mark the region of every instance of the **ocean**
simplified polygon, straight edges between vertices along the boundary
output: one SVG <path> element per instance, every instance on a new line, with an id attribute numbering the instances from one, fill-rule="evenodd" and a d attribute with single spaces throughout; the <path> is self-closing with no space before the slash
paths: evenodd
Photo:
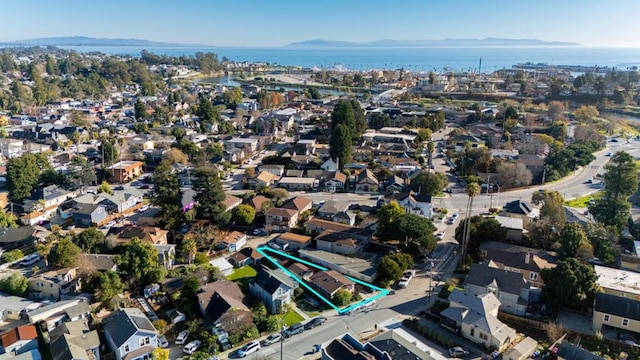
<path id="1" fill-rule="evenodd" d="M 198 52 L 215 52 L 220 58 L 224 56 L 233 61 L 263 62 L 282 65 L 295 65 L 310 68 L 331 68 L 339 66 L 354 70 L 385 69 L 396 69 L 403 68 L 410 71 L 441 71 L 446 70 L 461 71 L 478 70 L 482 59 L 481 72 L 491 72 L 525 62 L 542 63 L 557 65 L 605 66 L 626 69 L 633 66 L 640 66 L 640 48 L 599 48 L 577 47 L 512 47 L 490 48 L 485 47 L 463 48 L 347 48 L 317 49 L 267 48 L 173 47 L 147 47 L 146 50 L 158 54 L 175 56 L 192 55 Z M 70 46 L 65 48 L 83 52 L 97 51 L 110 54 L 139 56 L 143 47 L 106 47 Z"/>

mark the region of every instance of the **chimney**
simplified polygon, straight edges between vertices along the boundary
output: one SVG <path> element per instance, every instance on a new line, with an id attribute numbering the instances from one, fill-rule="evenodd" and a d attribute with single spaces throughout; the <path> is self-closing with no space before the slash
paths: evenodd
<path id="1" fill-rule="evenodd" d="M 530 262 L 531 255 L 528 251 L 525 256 L 525 264 L 529 264 Z"/>

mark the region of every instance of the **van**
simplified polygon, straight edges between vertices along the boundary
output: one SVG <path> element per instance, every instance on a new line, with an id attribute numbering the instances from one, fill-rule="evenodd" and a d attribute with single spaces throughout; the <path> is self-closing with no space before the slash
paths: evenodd
<path id="1" fill-rule="evenodd" d="M 33 265 L 39 261 L 40 261 L 40 255 L 36 254 L 32 254 L 28 256 L 21 261 L 20 261 L 19 265 L 24 267 Z"/>

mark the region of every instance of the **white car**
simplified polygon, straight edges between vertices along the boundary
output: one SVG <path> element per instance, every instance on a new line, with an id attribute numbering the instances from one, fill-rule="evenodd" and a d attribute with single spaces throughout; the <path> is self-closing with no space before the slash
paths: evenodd
<path id="1" fill-rule="evenodd" d="M 29 255 L 26 257 L 21 261 L 20 261 L 19 265 L 24 267 L 33 265 L 33 264 L 37 263 L 41 259 L 39 254 L 35 253 L 30 255 Z"/>
<path id="2" fill-rule="evenodd" d="M 254 340 L 246 344 L 240 349 L 238 351 L 238 355 L 241 357 L 245 357 L 250 354 L 256 352 L 260 350 L 260 344 L 259 342 Z"/>
<path id="3" fill-rule="evenodd" d="M 116 221 L 112 221 L 114 220 L 110 221 L 104 225 L 104 228 L 110 228 L 116 225 Z"/>
<path id="4" fill-rule="evenodd" d="M 190 355 L 194 353 L 200 346 L 202 342 L 199 340 L 195 340 L 191 342 L 184 346 L 183 351 L 185 353 Z"/>
<path id="5" fill-rule="evenodd" d="M 138 210 L 139 214 L 140 213 L 147 211 L 149 209 L 149 205 L 145 205 L 141 206 Z"/>
<path id="6" fill-rule="evenodd" d="M 439 231 L 441 232 L 437 232 L 435 236 L 436 236 L 436 238 L 440 240 L 444 239 L 445 235 L 445 232 L 443 231 Z"/>
<path id="7" fill-rule="evenodd" d="M 188 330 L 183 330 L 185 331 L 181 331 L 176 338 L 175 342 L 177 345 L 181 345 L 185 343 L 190 334 Z"/>
<path id="8" fill-rule="evenodd" d="M 169 347 L 169 343 L 166 338 L 165 336 L 159 336 L 158 339 L 158 346 L 161 348 L 167 348 Z"/>

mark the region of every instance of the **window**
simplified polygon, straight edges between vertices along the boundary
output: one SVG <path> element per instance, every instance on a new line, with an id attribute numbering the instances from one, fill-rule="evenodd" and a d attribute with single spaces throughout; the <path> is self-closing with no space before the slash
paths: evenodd
<path id="1" fill-rule="evenodd" d="M 124 350 L 127 354 L 130 350 L 130 348 L 128 344 L 127 343 L 124 347 Z"/>
<path id="2" fill-rule="evenodd" d="M 538 279 L 538 275 L 537 273 L 531 272 L 529 275 L 530 280 L 536 280 Z"/>
<path id="3" fill-rule="evenodd" d="M 629 323 L 629 319 L 622 319 L 622 326 L 627 327 L 628 327 Z"/>
<path id="4" fill-rule="evenodd" d="M 139 344 L 141 347 L 145 345 L 148 345 L 150 342 L 150 338 L 148 337 L 143 337 L 145 338 L 140 338 L 139 340 Z"/>
<path id="5" fill-rule="evenodd" d="M 608 323 L 610 320 L 610 315 L 608 314 L 604 314 L 603 319 L 603 321 Z"/>
<path id="6" fill-rule="evenodd" d="M 472 337 L 476 336 L 473 334 L 475 333 L 475 329 L 473 328 L 471 328 L 470 331 L 470 336 Z"/>
<path id="7" fill-rule="evenodd" d="M 150 343 L 150 337 L 145 337 L 145 345 L 149 345 Z"/>

